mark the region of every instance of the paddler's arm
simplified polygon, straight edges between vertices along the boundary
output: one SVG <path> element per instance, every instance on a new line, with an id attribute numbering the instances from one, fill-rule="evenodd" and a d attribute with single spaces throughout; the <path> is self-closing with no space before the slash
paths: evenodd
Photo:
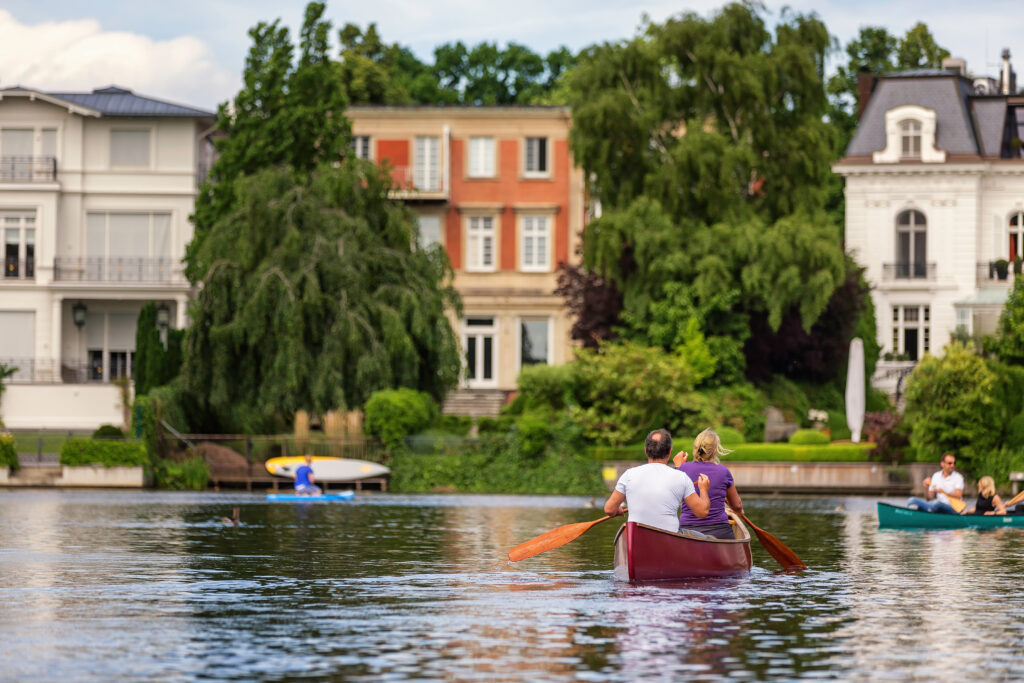
<path id="1" fill-rule="evenodd" d="M 994 513 L 996 515 L 1005 515 L 1007 514 L 1005 506 L 1002 500 L 998 495 L 994 495 L 993 500 L 993 504 L 996 509 Z M 994 514 L 992 513 L 986 513 L 989 514 Z"/>
<path id="2" fill-rule="evenodd" d="M 739 514 L 743 514 L 743 506 L 742 501 L 735 486 L 736 485 L 730 485 L 726 492 L 727 502 L 733 511 Z"/>
<path id="3" fill-rule="evenodd" d="M 697 492 L 691 494 L 683 500 L 697 518 L 706 518 L 710 509 L 710 503 L 708 495 L 709 481 L 707 475 L 701 474 L 698 479 L 697 484 Z"/>
<path id="4" fill-rule="evenodd" d="M 625 495 L 618 491 L 613 491 L 604 505 L 604 512 L 611 517 L 615 517 L 624 514 L 621 507 L 622 503 L 625 502 Z"/>

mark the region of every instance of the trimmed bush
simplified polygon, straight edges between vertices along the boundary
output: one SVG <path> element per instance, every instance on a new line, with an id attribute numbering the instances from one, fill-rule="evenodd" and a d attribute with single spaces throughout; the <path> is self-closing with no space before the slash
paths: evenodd
<path id="1" fill-rule="evenodd" d="M 13 435 L 7 432 L 0 432 L 0 467 L 9 467 L 13 470 L 19 469 L 20 465 Z"/>
<path id="2" fill-rule="evenodd" d="M 740 431 L 729 427 L 719 427 L 714 429 L 720 438 L 723 446 L 728 449 L 732 449 L 739 445 L 746 443 L 744 436 Z M 689 452 L 690 449 L 685 449 Z"/>
<path id="3" fill-rule="evenodd" d="M 731 454 L 722 460 L 727 465 L 731 462 L 775 461 L 792 462 L 865 462 L 871 460 L 870 453 L 875 444 L 840 444 L 806 445 L 767 443 L 756 443 L 737 446 Z"/>
<path id="4" fill-rule="evenodd" d="M 69 439 L 63 444 L 60 454 L 60 464 L 70 466 L 87 466 L 98 464 L 106 467 L 121 466 L 144 466 L 149 464 L 150 460 L 144 444 L 138 441 L 95 440 L 77 439 Z"/>
<path id="5" fill-rule="evenodd" d="M 113 425 L 105 424 L 94 431 L 91 437 L 93 439 L 124 439 L 125 437 L 124 432 L 119 428 Z"/>
<path id="6" fill-rule="evenodd" d="M 799 429 L 790 436 L 789 443 L 793 445 L 823 445 L 829 443 L 829 437 L 820 431 L 809 429 Z"/>
<path id="7" fill-rule="evenodd" d="M 851 430 L 848 427 L 845 415 L 842 411 L 830 410 L 828 413 L 828 426 L 831 440 L 836 441 L 849 440 L 852 436 Z M 862 436 L 865 431 L 862 424 Z"/>
<path id="8" fill-rule="evenodd" d="M 438 412 L 437 406 L 431 397 L 425 393 L 406 388 L 375 391 L 364 406 L 366 433 L 379 437 L 389 450 L 402 449 L 404 437 L 422 431 L 436 421 Z"/>
<path id="9" fill-rule="evenodd" d="M 573 402 L 574 398 L 575 375 L 572 363 L 556 366 L 541 364 L 523 367 L 518 377 L 517 383 L 524 408 L 535 408 L 548 407 L 556 409 L 560 409 Z"/>

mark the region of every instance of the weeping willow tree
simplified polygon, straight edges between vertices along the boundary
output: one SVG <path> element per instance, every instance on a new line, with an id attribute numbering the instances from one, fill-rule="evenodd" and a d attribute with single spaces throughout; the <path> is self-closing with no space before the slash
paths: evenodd
<path id="1" fill-rule="evenodd" d="M 185 385 L 220 430 L 258 431 L 281 429 L 299 408 L 317 414 L 332 409 L 360 406 L 377 389 L 399 386 L 419 389 L 439 398 L 456 383 L 460 366 L 457 342 L 445 313 L 460 308 L 447 257 L 439 247 L 420 248 L 411 213 L 387 197 L 391 180 L 371 164 L 351 158 L 307 172 L 285 166 L 262 171 L 236 180 L 234 208 L 211 226 L 191 257 L 191 265 L 200 276 L 186 341 Z"/>

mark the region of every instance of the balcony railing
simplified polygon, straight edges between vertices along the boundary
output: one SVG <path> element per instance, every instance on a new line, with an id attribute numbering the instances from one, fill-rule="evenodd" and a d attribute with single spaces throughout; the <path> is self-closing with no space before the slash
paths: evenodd
<path id="1" fill-rule="evenodd" d="M 34 279 L 35 262 L 35 258 L 19 259 L 12 257 L 7 257 L 4 259 L 3 280 L 19 280 Z"/>
<path id="2" fill-rule="evenodd" d="M 883 280 L 887 281 L 908 279 L 933 280 L 936 278 L 936 263 L 908 262 L 898 262 L 883 264 Z"/>
<path id="3" fill-rule="evenodd" d="M 183 277 L 180 264 L 172 259 L 95 257 L 77 258 L 57 257 L 55 261 L 54 279 L 58 281 L 97 282 L 133 282 L 137 283 L 156 282 L 174 282 L 181 281 Z"/>
<path id="4" fill-rule="evenodd" d="M 57 170 L 55 157 L 49 156 L 0 156 L 0 182 L 52 182 L 56 180 Z"/>
<path id="5" fill-rule="evenodd" d="M 1000 283 L 1013 284 L 1016 277 L 1020 277 L 1015 272 L 1014 264 L 1011 262 L 1006 262 L 1005 268 L 1001 267 L 996 261 L 990 261 L 977 263 L 977 281 L 980 283 Z"/>
<path id="6" fill-rule="evenodd" d="M 420 179 L 421 183 L 417 184 L 413 167 L 408 166 L 392 166 L 389 171 L 397 193 L 410 194 L 425 194 L 432 195 L 445 193 L 444 181 L 440 174 L 435 177 L 428 176 Z"/>
<path id="7" fill-rule="evenodd" d="M 0 358 L 0 364 L 4 364 L 9 368 L 16 368 L 15 374 L 3 381 L 10 383 L 59 383 L 76 384 L 109 382 L 112 378 L 104 376 L 103 368 L 92 364 L 88 361 L 64 360 L 58 365 L 54 359 L 18 358 Z"/>

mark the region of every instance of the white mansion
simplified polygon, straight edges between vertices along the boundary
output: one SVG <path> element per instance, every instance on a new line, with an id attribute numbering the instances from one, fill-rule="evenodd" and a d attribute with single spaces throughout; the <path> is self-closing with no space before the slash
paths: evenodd
<path id="1" fill-rule="evenodd" d="M 991 333 L 995 328 L 1010 286 L 1020 273 L 1024 242 L 1024 156 L 1020 139 L 1024 134 L 1024 94 L 1018 94 L 1008 52 L 1004 51 L 1000 79 L 967 77 L 964 60 L 946 59 L 943 70 L 915 70 L 875 78 L 862 74 L 859 85 L 861 121 L 844 157 L 833 168 L 846 179 L 845 247 L 866 270 L 876 307 L 878 340 L 884 354 L 912 363 L 927 353 L 939 354 L 959 325 L 968 333 Z M 900 364 L 881 362 L 874 379 L 882 387 Z"/>
<path id="2" fill-rule="evenodd" d="M 7 427 L 95 428 L 99 423 L 122 423 L 120 392 L 111 380 L 132 375 L 137 315 L 144 302 L 156 301 L 161 324 L 183 328 L 190 289 L 180 263 L 192 234 L 191 216 L 201 171 L 211 154 L 207 135 L 215 120 L 211 112 L 151 99 L 114 86 L 89 93 L 50 93 L 19 87 L 0 90 L 0 221 L 4 250 L 4 271 L 0 281 L 0 361 L 18 370 L 6 383 L 0 414 Z"/>

